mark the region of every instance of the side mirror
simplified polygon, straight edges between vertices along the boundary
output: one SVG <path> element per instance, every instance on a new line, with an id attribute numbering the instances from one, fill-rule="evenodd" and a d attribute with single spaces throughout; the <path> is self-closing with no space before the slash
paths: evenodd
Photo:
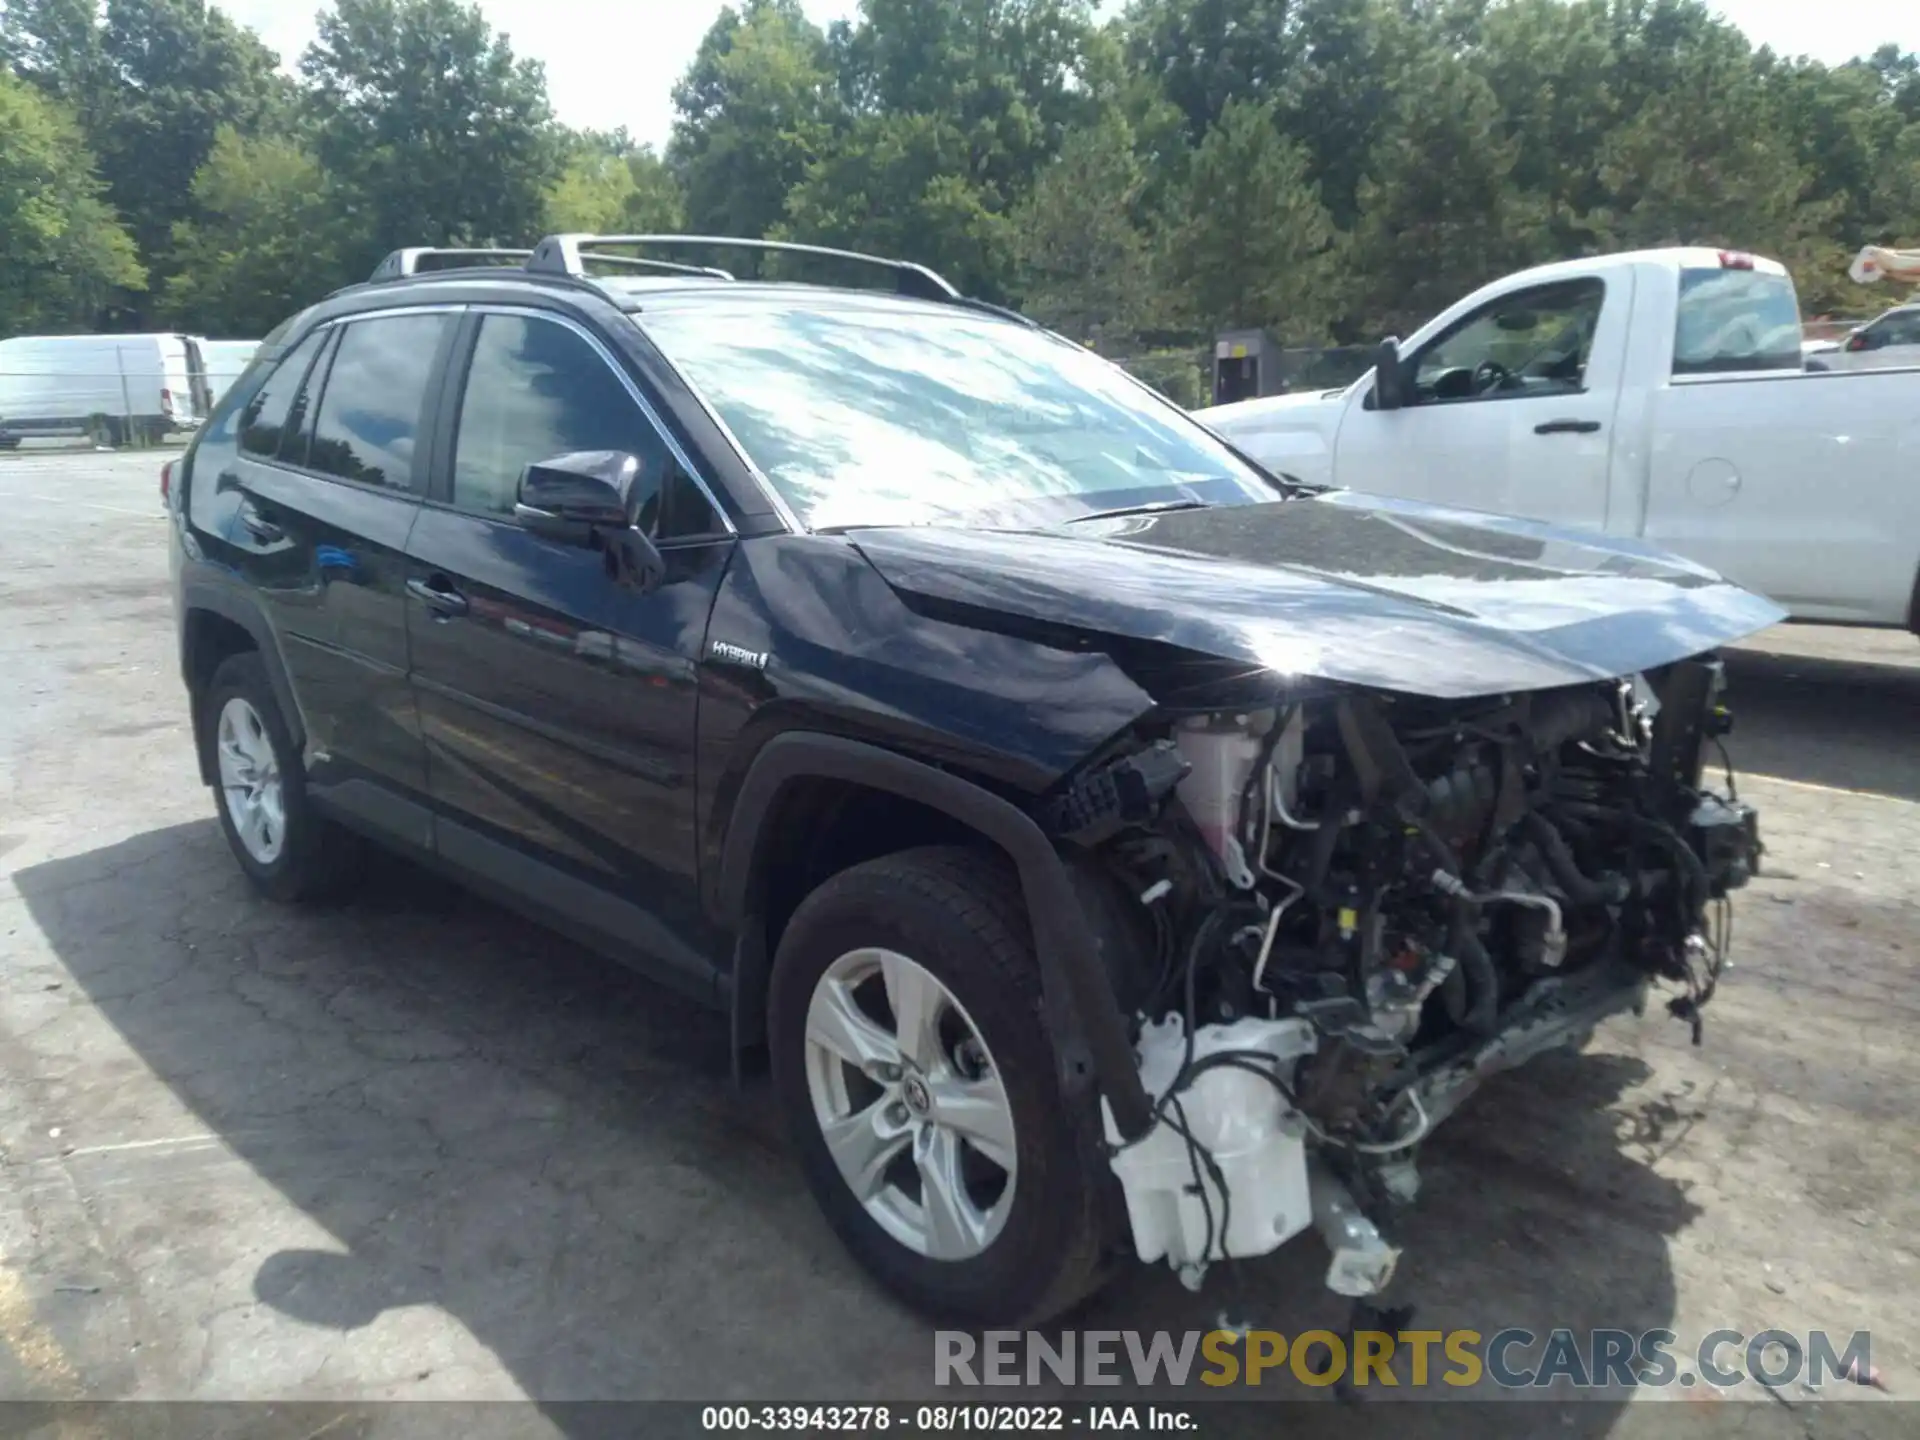
<path id="1" fill-rule="evenodd" d="M 1402 408 L 1406 400 L 1405 384 L 1406 380 L 1396 339 L 1390 337 L 1382 340 L 1376 348 L 1374 363 L 1374 409 L 1387 410 Z"/>
<path id="2" fill-rule="evenodd" d="M 1873 338 L 1867 330 L 1856 330 L 1850 334 L 1845 343 L 1845 349 L 1850 352 L 1858 352 L 1873 348 Z"/>
<path id="3" fill-rule="evenodd" d="M 569 453 L 528 465 L 522 473 L 513 516 L 529 532 L 560 543 L 603 550 L 614 577 L 645 590 L 659 584 L 665 565 L 651 537 L 636 527 L 638 505 L 648 493 L 640 460 L 627 452 L 595 451 Z"/>

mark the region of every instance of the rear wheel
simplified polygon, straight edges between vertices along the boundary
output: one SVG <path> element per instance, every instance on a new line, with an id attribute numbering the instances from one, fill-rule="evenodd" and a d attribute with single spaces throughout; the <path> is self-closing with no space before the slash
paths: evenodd
<path id="1" fill-rule="evenodd" d="M 781 939 L 768 999 L 774 1083 L 810 1187 L 841 1240 L 877 1278 L 920 1310 L 969 1323 L 1033 1323 L 1056 1314 L 1088 1295 L 1101 1280 L 1103 1170 L 1089 1106 L 1077 1111 L 1062 1100 L 1017 882 L 1004 866 L 968 851 L 931 847 L 867 862 L 831 878 L 802 903 Z"/>
<path id="2" fill-rule="evenodd" d="M 316 813 L 306 793 L 303 766 L 290 738 L 259 654 L 248 652 L 228 657 L 217 669 L 204 695 L 206 743 L 213 747 L 216 801 L 224 833 L 241 868 L 261 892 L 280 900 L 316 899 L 339 893 L 357 876 L 358 838 Z"/>

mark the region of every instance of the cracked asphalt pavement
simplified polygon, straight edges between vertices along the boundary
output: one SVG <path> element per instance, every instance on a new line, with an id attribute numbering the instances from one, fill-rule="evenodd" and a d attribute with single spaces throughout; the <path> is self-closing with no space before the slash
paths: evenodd
<path id="1" fill-rule="evenodd" d="M 381 865 L 365 893 L 338 909 L 290 910 L 254 898 L 231 861 L 195 770 L 173 639 L 155 455 L 65 454 L 0 458 L 0 1398 L 368 1401 L 388 1399 L 903 1398 L 932 1394 L 932 1331 L 865 1281 L 819 1219 L 774 1123 L 764 1078 L 732 1087 L 723 1020 L 406 864 Z M 1709 1011 L 1704 1048 L 1660 1014 L 1608 1023 L 1583 1053 L 1550 1057 L 1489 1087 L 1431 1145 L 1399 1285 L 1425 1327 L 1590 1326 L 1872 1331 L 1874 1359 L 1896 1394 L 1920 1395 L 1920 865 L 1920 642 L 1907 635 L 1789 627 L 1747 642 L 1731 657 L 1742 795 L 1760 805 L 1769 865 L 1737 904 L 1737 966 Z M 1288 1333 L 1344 1321 L 1310 1237 L 1189 1295 L 1164 1271 L 1135 1267 L 1072 1323 L 1083 1328 L 1209 1329 L 1222 1311 Z M 1753 1434 L 1829 1434 L 1851 1406 L 1808 1406 L 1800 1395 L 1745 1407 Z M 1649 1404 L 1573 1405 L 1582 1433 L 1638 1433 Z"/>

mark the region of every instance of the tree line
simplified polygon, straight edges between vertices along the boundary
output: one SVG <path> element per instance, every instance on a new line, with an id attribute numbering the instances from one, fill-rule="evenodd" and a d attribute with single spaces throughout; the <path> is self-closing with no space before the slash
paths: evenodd
<path id="1" fill-rule="evenodd" d="M 1790 263 L 1809 311 L 1864 309 L 1844 264 L 1862 243 L 1920 244 L 1920 59 L 1892 44 L 1838 67 L 1773 54 L 1693 0 L 1136 0 L 1104 20 L 1088 0 L 863 0 L 856 18 L 821 29 L 794 0 L 746 0 L 721 12 L 672 94 L 678 118 L 664 150 L 556 122 L 543 72 L 459 0 L 335 0 L 291 76 L 254 34 L 199 0 L 2 0 L 0 54 L 0 333 L 157 325 L 251 337 L 407 244 L 526 246 L 551 230 L 674 230 L 797 239 L 909 257 L 1110 353 L 1137 356 L 1234 326 L 1267 326 L 1293 344 L 1355 342 L 1405 330 L 1478 283 L 1528 263 L 1638 245 L 1697 243 L 1758 249 Z M 1183 393 L 1197 382 L 1186 360 L 1154 378 Z M 609 44 L 643 40 L 639 21 L 607 21 Z"/>

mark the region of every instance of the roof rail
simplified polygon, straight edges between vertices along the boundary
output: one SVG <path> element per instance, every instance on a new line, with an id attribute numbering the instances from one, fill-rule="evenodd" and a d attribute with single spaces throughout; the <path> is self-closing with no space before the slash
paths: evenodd
<path id="1" fill-rule="evenodd" d="M 619 258 L 598 253 L 607 246 L 693 247 L 729 247 L 766 253 L 791 254 L 863 264 L 888 270 L 894 275 L 898 294 L 948 303 L 964 298 L 957 289 L 935 271 L 912 262 L 838 249 L 790 242 L 720 236 L 646 234 L 622 235 L 559 234 L 543 238 L 525 265 L 529 272 L 583 276 L 587 259 L 619 262 Z"/>
<path id="2" fill-rule="evenodd" d="M 736 278 L 733 273 L 721 268 L 639 257 L 594 253 L 589 257 L 597 263 L 671 274 L 691 275 L 730 281 Z"/>
<path id="3" fill-rule="evenodd" d="M 393 251 L 381 261 L 370 277 L 371 282 L 408 277 L 424 271 L 434 271 L 508 262 L 526 262 L 534 252 L 522 249 L 489 249 L 422 247 L 409 247 Z"/>

